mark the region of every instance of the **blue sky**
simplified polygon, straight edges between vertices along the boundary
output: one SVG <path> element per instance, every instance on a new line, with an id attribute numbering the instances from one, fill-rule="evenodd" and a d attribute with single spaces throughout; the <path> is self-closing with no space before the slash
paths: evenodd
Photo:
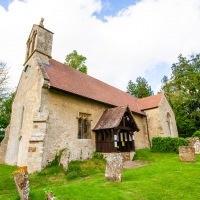
<path id="1" fill-rule="evenodd" d="M 172 63 L 177 62 L 177 57 L 181 53 L 185 56 L 200 52 L 200 0 L 101 0 L 24 0 L 26 1 L 18 0 L 13 1 L 7 0 L 0 0 L 0 25 L 1 29 L 0 40 L 0 46 L 4 46 L 3 51 L 0 48 L 0 60 L 4 61 L 10 69 L 10 85 L 16 86 L 23 68 L 23 64 L 26 51 L 26 41 L 31 30 L 33 24 L 38 24 L 41 17 L 45 18 L 44 24 L 46 28 L 54 32 L 52 57 L 60 62 L 64 62 L 65 56 L 75 50 L 86 57 L 89 75 L 94 77 L 120 89 L 125 91 L 129 80 L 135 82 L 136 78 L 140 76 L 145 78 L 156 94 L 160 90 L 161 80 L 164 75 L 170 75 Z"/>
<path id="2" fill-rule="evenodd" d="M 102 9 L 100 13 L 97 13 L 97 11 L 94 15 L 103 20 L 104 20 L 104 16 L 111 15 L 115 15 L 121 10 L 128 7 L 128 6 L 133 5 L 141 0 L 102 0 L 103 9 Z M 0 5 L 2 5 L 6 10 L 8 9 L 8 5 L 14 0 L 0 0 Z M 20 0 L 22 1 L 24 0 Z"/>
<path id="3" fill-rule="evenodd" d="M 9 4 L 13 2 L 15 0 L 0 0 L 0 5 L 3 6 L 7 11 L 8 9 Z M 22 1 L 22 2 L 26 0 L 20 0 L 18 1 Z"/>
<path id="4" fill-rule="evenodd" d="M 140 1 L 141 0 L 102 0 L 102 8 L 101 12 L 97 13 L 96 11 L 94 14 L 95 16 L 104 21 L 106 21 L 104 17 L 107 16 L 115 16 L 120 10 L 125 9 L 129 6 L 132 5 L 133 5 Z"/>
<path id="5" fill-rule="evenodd" d="M 8 9 L 8 5 L 14 0 L 0 0 L 0 5 L 1 5 L 7 10 Z"/>

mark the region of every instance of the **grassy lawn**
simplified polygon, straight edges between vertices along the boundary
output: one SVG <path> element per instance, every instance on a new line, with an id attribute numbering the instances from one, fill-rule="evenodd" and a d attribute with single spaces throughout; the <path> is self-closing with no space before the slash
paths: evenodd
<path id="1" fill-rule="evenodd" d="M 109 200 L 130 200 L 176 200 L 195 200 L 200 198 L 200 155 L 197 155 L 197 162 L 193 163 L 180 163 L 178 154 L 160 153 L 152 153 L 147 149 L 142 150 L 138 150 L 136 159 L 143 161 L 151 162 L 151 164 L 137 168 L 123 171 L 123 178 L 121 183 L 115 183 L 104 181 L 105 162 L 101 160 L 89 160 L 85 162 L 74 162 L 70 164 L 69 170 L 67 173 L 58 167 L 54 166 L 48 168 L 39 173 L 29 175 L 31 190 L 31 200 L 41 200 L 45 199 L 45 191 L 52 191 L 56 196 L 58 200 L 74 199 L 79 200 L 85 199 L 98 200 L 102 199 Z M 11 200 L 15 200 L 19 199 L 12 175 L 11 176 L 12 171 L 16 170 L 16 167 L 13 167 L 4 165 L 0 165 L 0 199 L 4 200 L 8 199 Z"/>

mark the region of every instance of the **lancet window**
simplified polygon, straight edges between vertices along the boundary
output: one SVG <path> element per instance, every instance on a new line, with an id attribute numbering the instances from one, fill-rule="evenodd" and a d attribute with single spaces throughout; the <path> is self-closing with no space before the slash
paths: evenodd
<path id="1" fill-rule="evenodd" d="M 90 139 L 91 137 L 91 130 L 90 128 L 91 124 L 90 115 L 88 114 L 83 113 L 79 113 L 78 122 L 78 139 Z"/>

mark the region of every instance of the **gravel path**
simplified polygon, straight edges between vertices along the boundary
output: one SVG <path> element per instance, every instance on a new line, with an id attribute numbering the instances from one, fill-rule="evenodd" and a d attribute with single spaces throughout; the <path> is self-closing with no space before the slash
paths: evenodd
<path id="1" fill-rule="evenodd" d="M 123 164 L 123 168 L 126 169 L 130 169 L 143 166 L 151 164 L 147 162 L 133 161 L 125 161 Z"/>

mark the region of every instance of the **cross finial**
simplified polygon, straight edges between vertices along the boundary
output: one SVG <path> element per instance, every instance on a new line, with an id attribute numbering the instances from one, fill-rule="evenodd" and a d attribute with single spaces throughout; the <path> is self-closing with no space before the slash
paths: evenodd
<path id="1" fill-rule="evenodd" d="M 44 18 L 42 17 L 40 21 L 40 24 L 39 25 L 43 27 L 44 27 L 43 22 L 44 22 Z"/>

